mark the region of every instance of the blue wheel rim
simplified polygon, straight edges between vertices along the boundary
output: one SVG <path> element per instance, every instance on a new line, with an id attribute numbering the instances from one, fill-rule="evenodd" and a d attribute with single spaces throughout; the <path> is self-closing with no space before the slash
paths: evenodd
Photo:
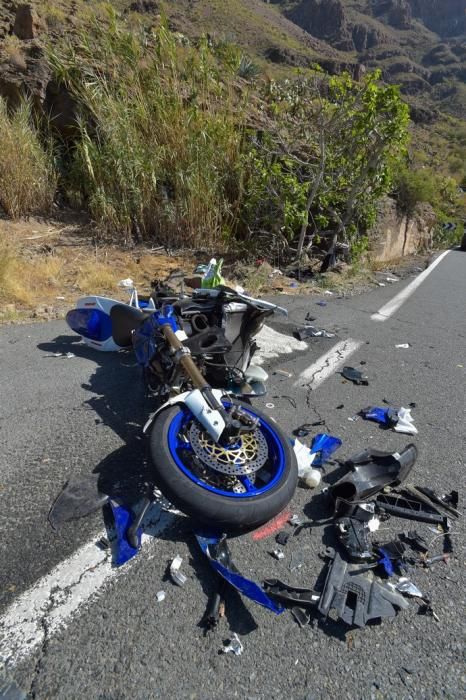
<path id="1" fill-rule="evenodd" d="M 265 466 L 258 472 L 259 476 L 264 471 L 270 473 L 270 478 L 263 486 L 257 487 L 245 477 L 238 477 L 247 490 L 241 494 L 219 488 L 206 482 L 191 470 L 189 464 L 185 464 L 180 453 L 188 448 L 188 443 L 180 440 L 179 435 L 182 428 L 194 416 L 184 407 L 173 418 L 168 429 L 168 444 L 171 456 L 179 469 L 193 482 L 206 490 L 219 495 L 237 499 L 257 497 L 273 489 L 280 480 L 284 472 L 286 459 L 282 441 L 273 426 L 261 417 L 259 427 L 266 440 L 269 452 L 269 457 Z M 255 412 L 244 407 L 245 411 L 256 417 Z M 226 408 L 231 404 L 223 402 Z M 212 474 L 217 473 L 212 470 Z"/>

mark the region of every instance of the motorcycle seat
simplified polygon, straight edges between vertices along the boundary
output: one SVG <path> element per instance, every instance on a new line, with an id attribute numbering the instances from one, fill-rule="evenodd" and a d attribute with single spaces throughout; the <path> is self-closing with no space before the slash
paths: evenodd
<path id="1" fill-rule="evenodd" d="M 115 343 L 121 347 L 129 347 L 132 343 L 132 332 L 141 326 L 144 321 L 154 313 L 154 309 L 150 310 L 141 310 L 125 304 L 113 306 L 110 311 L 110 316 L 112 324 L 112 336 Z"/>

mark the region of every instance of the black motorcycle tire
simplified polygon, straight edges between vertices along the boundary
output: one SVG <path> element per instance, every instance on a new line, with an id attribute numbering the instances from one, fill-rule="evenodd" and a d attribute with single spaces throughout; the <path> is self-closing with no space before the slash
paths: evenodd
<path id="1" fill-rule="evenodd" d="M 272 488 L 264 494 L 241 498 L 232 498 L 211 492 L 194 482 L 178 468 L 169 449 L 168 442 L 168 431 L 172 421 L 177 413 L 183 410 L 178 404 L 163 410 L 155 419 L 150 436 L 150 454 L 155 473 L 153 478 L 163 494 L 175 507 L 198 522 L 226 531 L 241 531 L 253 529 L 269 521 L 281 512 L 292 499 L 297 485 L 298 473 L 295 454 L 285 433 L 270 417 L 254 407 L 253 413 L 268 423 L 273 422 L 273 427 L 283 446 L 285 466 L 280 481 Z M 243 405 L 238 400 L 234 404 Z M 245 408 L 252 409 L 245 404 Z"/>

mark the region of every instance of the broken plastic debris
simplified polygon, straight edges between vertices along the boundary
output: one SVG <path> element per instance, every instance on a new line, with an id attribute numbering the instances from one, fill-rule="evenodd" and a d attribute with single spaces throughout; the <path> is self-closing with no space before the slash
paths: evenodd
<path id="1" fill-rule="evenodd" d="M 277 614 L 281 614 L 284 609 L 267 596 L 267 595 L 255 582 L 248 579 L 241 574 L 232 560 L 230 551 L 228 547 L 226 536 L 214 531 L 206 529 L 197 531 L 195 533 L 196 538 L 203 552 L 208 558 L 213 569 L 238 591 L 252 600 Z"/>
<path id="2" fill-rule="evenodd" d="M 311 454 L 316 454 L 316 457 L 313 462 L 314 466 L 322 466 L 338 448 L 342 445 L 342 441 L 338 438 L 325 433 L 323 434 L 317 434 L 313 439 L 311 446 Z"/>
<path id="3" fill-rule="evenodd" d="M 316 456 L 316 453 L 312 454 L 307 446 L 303 444 L 297 439 L 293 442 L 293 448 L 296 456 L 298 467 L 298 477 L 310 488 L 315 488 L 320 483 L 321 477 L 321 472 L 311 466 Z"/>
<path id="4" fill-rule="evenodd" d="M 233 652 L 237 656 L 241 655 L 244 649 L 244 648 L 237 634 L 234 633 L 228 644 L 222 649 L 223 653 Z"/>
<path id="5" fill-rule="evenodd" d="M 361 414 L 364 418 L 392 428 L 397 432 L 408 434 L 417 434 L 417 430 L 413 423 L 413 419 L 411 415 L 411 409 L 402 407 L 398 409 L 373 406 L 362 409 Z"/>
<path id="6" fill-rule="evenodd" d="M 341 372 L 342 376 L 346 379 L 358 385 L 369 385 L 368 377 L 362 374 L 362 372 L 352 367 L 345 366 Z"/>
<path id="7" fill-rule="evenodd" d="M 165 591 L 161 590 L 156 593 L 156 600 L 157 602 L 161 602 L 166 599 L 166 595 Z"/>
<path id="8" fill-rule="evenodd" d="M 293 373 L 285 370 L 280 369 L 276 369 L 275 371 L 274 369 L 274 374 L 277 374 L 283 376 L 287 378 L 291 378 L 293 377 Z"/>
<path id="9" fill-rule="evenodd" d="M 291 614 L 301 628 L 302 628 L 310 622 L 310 614 L 308 611 L 296 606 L 291 609 Z"/>
<path id="10" fill-rule="evenodd" d="M 298 514 L 294 514 L 289 518 L 288 522 L 293 526 L 298 526 L 302 524 L 302 519 Z"/>
<path id="11" fill-rule="evenodd" d="M 334 338 L 336 333 L 331 333 L 323 329 L 319 329 L 314 326 L 303 326 L 305 327 L 296 328 L 293 334 L 297 340 L 302 341 L 309 337 L 317 337 Z"/>
<path id="12" fill-rule="evenodd" d="M 133 513 L 130 509 L 111 500 L 110 505 L 113 513 L 116 533 L 116 541 L 113 553 L 113 565 L 120 566 L 136 555 L 141 543 L 142 528 L 138 528 L 137 533 L 137 548 L 133 547 L 129 542 L 126 535 L 129 527 L 134 517 Z"/>
<path id="13" fill-rule="evenodd" d="M 410 344 L 408 343 L 403 343 L 401 344 L 397 344 L 396 343 L 395 348 L 400 349 L 406 349 L 410 348 Z"/>
<path id="14" fill-rule="evenodd" d="M 170 566 L 170 575 L 173 582 L 179 586 L 183 586 L 186 582 L 187 578 L 180 570 L 181 565 L 183 560 L 178 554 L 173 560 Z"/>
<path id="15" fill-rule="evenodd" d="M 367 524 L 370 532 L 374 532 L 378 530 L 380 526 L 380 519 L 375 516 L 369 520 Z"/>
<path id="16" fill-rule="evenodd" d="M 406 595 L 416 597 L 423 599 L 424 597 L 422 593 L 418 587 L 411 581 L 405 577 L 401 577 L 398 582 L 395 586 L 396 590 Z"/>
<path id="17" fill-rule="evenodd" d="M 394 431 L 409 434 L 417 434 L 418 432 L 417 428 L 414 426 L 413 419 L 411 415 L 411 410 L 406 408 L 401 407 L 398 411 L 398 419 L 397 423 L 394 427 Z"/>
<path id="18" fill-rule="evenodd" d="M 315 303 L 318 305 L 324 307 L 327 305 L 327 302 L 322 300 Z"/>
<path id="19" fill-rule="evenodd" d="M 329 290 L 325 290 L 324 293 L 325 295 L 329 296 L 333 296 L 334 293 L 333 292 Z"/>
<path id="20" fill-rule="evenodd" d="M 276 549 L 271 552 L 271 553 L 274 558 L 278 560 L 280 560 L 284 559 L 285 555 L 281 550 L 277 549 Z"/>

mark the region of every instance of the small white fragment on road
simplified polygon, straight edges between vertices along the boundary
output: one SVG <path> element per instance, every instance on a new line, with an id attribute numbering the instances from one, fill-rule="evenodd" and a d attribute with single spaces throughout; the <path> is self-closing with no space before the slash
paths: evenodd
<path id="1" fill-rule="evenodd" d="M 183 586 L 187 582 L 187 578 L 180 570 L 181 565 L 183 560 L 178 554 L 173 560 L 170 566 L 170 575 L 174 583 L 179 586 Z"/>
<path id="2" fill-rule="evenodd" d="M 324 293 L 324 295 L 331 296 L 335 295 L 333 294 L 335 293 L 329 290 L 325 290 Z"/>
<path id="3" fill-rule="evenodd" d="M 234 633 L 228 644 L 222 649 L 223 653 L 233 652 L 237 656 L 241 655 L 244 649 L 244 648 L 237 634 Z"/>
<path id="4" fill-rule="evenodd" d="M 408 349 L 410 348 L 410 344 L 408 343 L 403 343 L 401 344 L 397 344 L 396 343 L 395 348 L 400 349 Z"/>
<path id="5" fill-rule="evenodd" d="M 165 591 L 161 590 L 156 593 L 156 600 L 157 602 L 161 602 L 166 599 L 166 595 Z"/>
<path id="6" fill-rule="evenodd" d="M 380 526 L 380 520 L 376 517 L 375 516 L 369 520 L 368 523 L 368 528 L 370 532 L 374 532 L 378 530 Z"/>
<path id="7" fill-rule="evenodd" d="M 385 283 L 381 282 L 379 282 L 377 283 L 379 287 L 384 287 L 386 286 Z"/>

